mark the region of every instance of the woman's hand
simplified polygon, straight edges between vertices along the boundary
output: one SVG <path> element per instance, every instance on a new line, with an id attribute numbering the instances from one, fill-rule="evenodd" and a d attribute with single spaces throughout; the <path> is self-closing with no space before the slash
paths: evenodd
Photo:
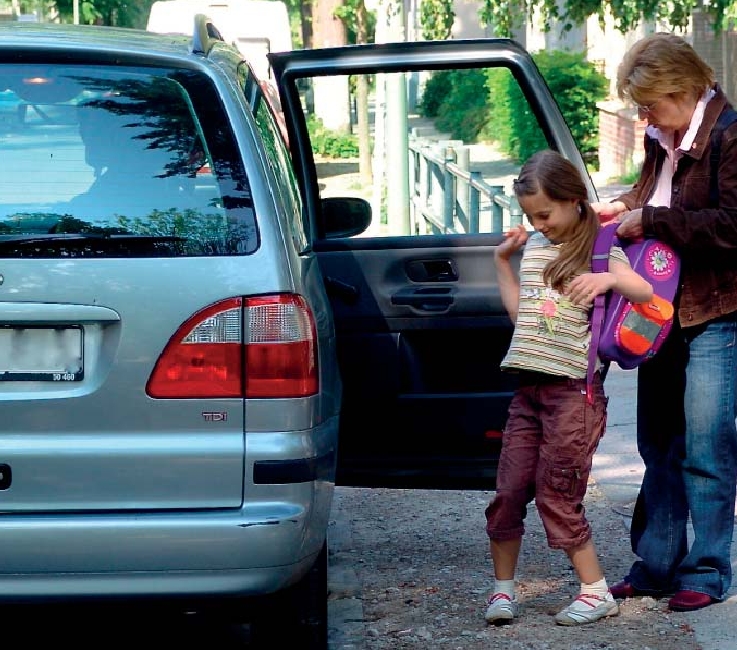
<path id="1" fill-rule="evenodd" d="M 637 239 L 643 237 L 644 232 L 642 224 L 642 208 L 627 212 L 620 218 L 616 233 L 620 237 L 624 239 Z"/>
<path id="2" fill-rule="evenodd" d="M 502 260 L 509 260 L 512 255 L 524 246 L 529 236 L 527 231 L 523 225 L 519 224 L 505 233 L 505 240 L 495 248 L 495 258 Z"/>

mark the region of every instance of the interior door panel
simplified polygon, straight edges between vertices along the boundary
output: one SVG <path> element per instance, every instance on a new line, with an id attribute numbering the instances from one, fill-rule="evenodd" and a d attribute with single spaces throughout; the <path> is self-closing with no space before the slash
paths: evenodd
<path id="1" fill-rule="evenodd" d="M 444 487 L 462 486 L 492 489 L 508 405 L 515 385 L 514 378 L 498 368 L 511 338 L 512 326 L 500 299 L 493 261 L 493 248 L 502 239 L 498 234 L 463 238 L 384 238 L 371 243 L 361 240 L 322 243 L 315 247 L 332 304 L 338 336 L 338 354 L 344 388 L 338 470 L 339 484 Z M 344 286 L 351 287 L 350 299 L 345 298 Z"/>

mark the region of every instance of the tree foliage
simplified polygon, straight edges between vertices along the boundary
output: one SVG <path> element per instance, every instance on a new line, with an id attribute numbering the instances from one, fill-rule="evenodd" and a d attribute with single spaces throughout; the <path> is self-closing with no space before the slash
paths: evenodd
<path id="1" fill-rule="evenodd" d="M 450 38 L 451 30 L 455 16 L 453 9 L 453 0 L 422 0 L 420 7 L 420 18 L 422 29 L 423 38 L 426 40 L 444 40 Z"/>
<path id="2" fill-rule="evenodd" d="M 363 0 L 343 0 L 343 4 L 334 11 L 335 16 L 342 20 L 346 28 L 348 43 L 355 44 L 373 42 L 375 36 L 376 22 L 376 13 L 373 11 L 368 11 Z"/>
<path id="3" fill-rule="evenodd" d="M 602 24 L 607 10 L 614 19 L 615 29 L 624 34 L 634 29 L 643 21 L 664 21 L 678 29 L 686 29 L 693 11 L 700 9 L 711 16 L 716 31 L 727 29 L 737 19 L 737 2 L 732 0 L 482 0 L 479 19 L 483 25 L 492 27 L 496 36 L 509 38 L 515 29 L 520 27 L 525 17 L 531 19 L 538 10 L 546 31 L 554 26 L 568 32 L 574 25 L 581 25 L 589 16 L 597 16 Z"/>
<path id="4" fill-rule="evenodd" d="M 78 4 L 80 24 L 87 24 L 110 25 L 125 27 L 145 28 L 151 5 L 154 0 L 79 0 Z M 57 16 L 62 23 L 73 23 L 74 0 L 56 0 L 44 3 L 44 12 L 46 17 Z M 25 0 L 20 2 L 21 8 L 27 11 L 33 11 L 38 4 L 34 0 Z"/>

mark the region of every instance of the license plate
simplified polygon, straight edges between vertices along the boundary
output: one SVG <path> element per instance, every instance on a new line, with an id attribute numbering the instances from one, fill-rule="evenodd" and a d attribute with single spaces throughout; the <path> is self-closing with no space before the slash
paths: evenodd
<path id="1" fill-rule="evenodd" d="M 54 328 L 38 327 L 0 327 L 0 381 L 39 381 L 68 382 L 81 381 L 83 377 L 83 332 L 80 326 Z"/>

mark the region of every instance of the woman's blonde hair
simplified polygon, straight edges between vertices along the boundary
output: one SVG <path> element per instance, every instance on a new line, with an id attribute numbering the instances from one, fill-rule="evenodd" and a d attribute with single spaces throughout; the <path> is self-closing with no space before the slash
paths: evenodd
<path id="1" fill-rule="evenodd" d="M 547 264 L 543 274 L 545 283 L 561 292 L 566 284 L 577 272 L 590 270 L 594 242 L 599 226 L 599 220 L 589 203 L 586 185 L 575 165 L 557 152 L 550 150 L 542 150 L 530 157 L 521 168 L 518 178 L 513 181 L 513 188 L 517 198 L 534 195 L 541 192 L 553 202 L 576 201 L 578 205 L 579 220 L 569 241 L 562 244 L 558 257 Z"/>
<path id="2" fill-rule="evenodd" d="M 617 77 L 617 92 L 621 99 L 629 98 L 638 105 L 648 105 L 660 98 L 668 95 L 676 97 L 686 96 L 697 99 L 716 83 L 714 71 L 696 52 L 686 40 L 672 33 L 658 32 L 639 40 L 627 51 L 618 68 Z"/>

